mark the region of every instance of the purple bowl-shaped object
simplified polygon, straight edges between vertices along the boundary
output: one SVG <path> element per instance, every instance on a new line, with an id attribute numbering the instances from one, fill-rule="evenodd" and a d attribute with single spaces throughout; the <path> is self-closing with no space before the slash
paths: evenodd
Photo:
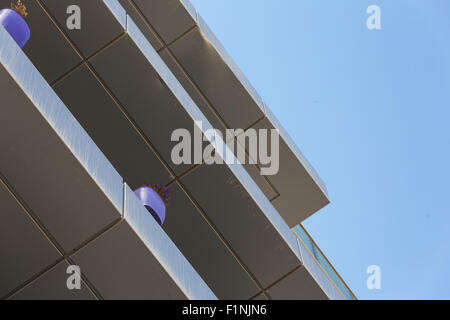
<path id="1" fill-rule="evenodd" d="M 141 202 L 160 225 L 162 225 L 165 219 L 165 213 L 166 207 L 164 202 L 156 191 L 151 188 L 147 187 L 142 187 L 134 191 L 134 192 L 140 200 Z"/>
<path id="2" fill-rule="evenodd" d="M 30 38 L 31 32 L 29 27 L 27 23 L 23 17 L 19 13 L 14 10 L 10 9 L 4 9 L 0 11 L 0 22 L 5 28 L 12 37 L 21 48 L 27 43 Z"/>

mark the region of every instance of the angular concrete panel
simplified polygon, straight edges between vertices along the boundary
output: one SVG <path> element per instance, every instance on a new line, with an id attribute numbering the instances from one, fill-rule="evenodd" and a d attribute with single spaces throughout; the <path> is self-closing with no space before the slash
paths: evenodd
<path id="1" fill-rule="evenodd" d="M 257 165 L 258 161 L 253 159 L 249 154 L 247 149 L 244 148 L 237 139 L 234 139 L 235 154 L 237 155 L 241 154 L 245 154 L 245 161 L 242 165 L 253 180 L 263 192 L 267 198 L 267 199 L 271 200 L 279 195 L 278 190 L 274 188 L 270 181 L 270 176 L 265 176 L 261 174 L 261 167 Z"/>
<path id="2" fill-rule="evenodd" d="M 199 88 L 221 117 L 229 128 L 236 128 L 246 129 L 264 116 L 263 109 L 258 107 L 258 104 L 262 106 L 263 104 L 259 96 L 254 97 L 244 88 L 236 75 L 223 58 L 215 50 L 200 28 L 195 28 L 171 45 L 170 49 L 190 77 Z"/>
<path id="3" fill-rule="evenodd" d="M 64 73 L 68 71 L 81 61 L 81 59 L 76 52 L 48 16 L 37 1 L 26 1 L 29 15 L 25 18 L 31 29 L 31 37 L 29 41 L 23 49 L 29 58 L 48 82 L 53 81 Z M 0 8 L 10 7 L 11 0 L 0 0 Z"/>
<path id="4" fill-rule="evenodd" d="M 165 43 L 168 44 L 196 25 L 196 17 L 197 15 L 195 10 L 188 0 L 179 1 L 181 0 L 154 0 L 150 1 L 146 0 L 132 0 L 139 8 L 159 35 L 160 35 Z"/>
<path id="5" fill-rule="evenodd" d="M 75 45 L 82 53 L 86 57 L 103 47 L 119 35 L 124 32 L 124 28 L 116 18 L 112 14 L 108 7 L 100 0 L 41 0 L 42 2 L 56 20 L 61 28 L 69 38 L 73 41 Z M 77 8 L 71 7 L 76 5 L 79 9 L 80 22 L 79 29 L 74 25 L 76 21 Z"/>
<path id="6" fill-rule="evenodd" d="M 60 255 L 56 249 L 15 199 L 0 179 L 0 255 L 1 259 L 0 266 L 0 299 L 8 294 L 13 290 L 23 284 L 37 274 L 41 272 L 59 259 Z"/>
<path id="7" fill-rule="evenodd" d="M 308 272 L 305 268 L 300 268 L 276 284 L 267 291 L 270 297 L 275 300 L 328 300 L 328 298 L 314 279 Z"/>
<path id="8" fill-rule="evenodd" d="M 127 13 L 136 24 L 142 32 L 146 38 L 155 49 L 156 50 L 160 50 L 163 46 L 163 44 L 154 30 L 140 10 L 133 2 L 133 0 L 119 0 L 120 5 L 125 9 Z"/>
<path id="9" fill-rule="evenodd" d="M 179 186 L 175 184 L 170 187 L 172 196 L 171 205 L 167 208 L 166 219 L 164 223 L 163 228 L 175 244 L 185 256 L 219 299 L 248 299 L 256 294 L 259 289 L 247 273 L 220 239 L 218 235 L 215 231 L 207 222 Z"/>
<path id="10" fill-rule="evenodd" d="M 180 82 L 185 90 L 187 91 L 201 111 L 212 125 L 213 127 L 221 132 L 223 137 L 226 137 L 225 133 L 226 127 L 220 119 L 220 115 L 215 112 L 203 95 L 186 73 L 186 72 L 169 50 L 166 48 L 159 53 L 161 57 Z M 278 195 L 277 191 L 273 188 L 265 177 L 260 174 L 259 169 L 248 161 L 248 154 L 247 156 L 246 161 L 243 165 L 252 178 L 266 195 L 267 199 L 272 199 Z M 237 143 L 235 143 L 236 147 L 242 149 L 242 147 Z"/>
<path id="11" fill-rule="evenodd" d="M 155 257 L 188 299 L 201 300 L 216 300 L 217 298 L 208 286 L 183 255 L 160 226 L 144 207 L 131 189 L 125 185 L 125 199 L 124 218 L 128 224 L 134 231 L 150 253 Z"/>
<path id="12" fill-rule="evenodd" d="M 120 214 L 99 188 L 79 162 L 46 121 L 31 102 L 11 79 L 6 78 L 2 67 L 0 83 L 4 103 L 0 111 L 0 148 L 4 151 L 0 160 L 0 167 L 4 176 L 27 202 L 31 209 L 54 236 L 66 251 L 70 251 L 118 218 Z"/>
<path id="13" fill-rule="evenodd" d="M 266 295 L 262 293 L 260 294 L 252 299 L 252 300 L 261 301 L 267 301 L 268 299 Z"/>
<path id="14" fill-rule="evenodd" d="M 317 211 L 328 204 L 329 200 L 327 195 L 316 182 L 308 170 L 305 170 L 303 166 L 299 166 L 299 159 L 292 151 L 286 140 L 281 137 L 279 143 L 279 169 L 278 174 L 267 176 L 267 178 L 278 192 L 280 195 L 272 202 L 276 209 L 283 217 L 289 226 L 293 227 L 304 220 Z M 267 118 L 252 127 L 257 130 L 262 129 L 266 129 L 271 130 L 279 127 L 274 127 Z M 269 140 L 268 150 L 270 155 L 272 148 Z"/>
<path id="15" fill-rule="evenodd" d="M 123 221 L 71 257 L 80 266 L 81 270 L 105 299 L 186 299 L 186 297 L 155 258 L 127 223 Z"/>
<path id="16" fill-rule="evenodd" d="M 96 298 L 83 281 L 81 281 L 81 288 L 69 290 L 67 286 L 67 278 L 73 274 L 67 274 L 67 268 L 69 265 L 66 261 L 62 261 L 35 280 L 13 295 L 10 299 L 13 300 L 95 300 Z"/>
<path id="17" fill-rule="evenodd" d="M 145 141 L 139 134 L 95 76 L 86 66 L 82 66 L 60 82 L 53 88 L 83 127 L 119 173 L 130 186 L 135 189 L 146 183 L 152 182 L 167 183 L 171 180 L 170 174 Z"/>
<path id="18" fill-rule="evenodd" d="M 95 70 L 114 93 L 131 118 L 148 138 L 165 161 L 178 175 L 193 166 L 183 164 L 178 166 L 172 162 L 171 152 L 176 143 L 171 141 L 172 132 L 179 128 L 188 129 L 193 134 L 194 121 L 183 108 L 180 103 L 162 80 L 156 71 L 130 37 L 127 36 L 115 43 L 93 59 L 91 62 Z"/>
<path id="19" fill-rule="evenodd" d="M 0 158 L 0 166 L 2 173 L 16 191 L 25 201 L 32 211 L 66 251 L 72 250 L 120 217 L 121 201 L 122 180 L 102 155 L 35 68 L 2 27 L 0 33 L 0 60 L 2 64 L 0 68 L 0 94 L 2 98 L 2 108 L 0 108 L 0 148 L 3 152 Z"/>
<path id="20" fill-rule="evenodd" d="M 71 256 L 75 263 L 80 266 L 82 272 L 103 298 L 110 299 L 217 299 L 212 292 L 140 202 L 134 194 L 132 190 L 125 186 L 125 217 L 117 224 Z"/>
<path id="21" fill-rule="evenodd" d="M 159 52 L 159 54 L 165 63 L 170 69 L 180 83 L 190 96 L 201 111 L 210 122 L 214 128 L 224 131 L 226 127 L 219 119 L 214 112 L 213 108 L 210 107 L 208 102 L 203 96 L 200 91 L 196 89 L 195 85 L 186 74 L 185 70 L 180 66 L 175 57 L 171 54 L 167 48 L 166 48 Z"/>
<path id="22" fill-rule="evenodd" d="M 265 215 L 231 171 L 224 165 L 211 165 L 200 167 L 182 179 L 182 183 L 204 211 L 214 225 L 218 229 L 245 264 L 265 288 L 301 264 L 293 248 L 287 244 L 273 224 Z"/>

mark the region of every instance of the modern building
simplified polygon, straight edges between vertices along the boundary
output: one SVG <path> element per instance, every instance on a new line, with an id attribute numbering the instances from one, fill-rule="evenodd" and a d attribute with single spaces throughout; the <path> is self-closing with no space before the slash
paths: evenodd
<path id="1" fill-rule="evenodd" d="M 29 10 L 27 21 L 31 29 L 31 39 L 22 51 L 4 28 L 0 25 L 0 257 L 0 298 L 7 299 L 357 299 L 300 223 L 329 203 L 325 185 L 191 4 L 185 0 L 22 0 Z M 205 146 L 217 147 L 220 141 L 211 137 L 210 129 L 279 129 L 279 173 L 266 176 L 260 174 L 261 163 L 175 165 L 170 156 L 174 145 L 170 135 L 179 127 L 193 132 L 200 120 Z M 132 191 L 148 182 L 161 183 L 171 188 L 172 198 L 163 227 L 159 226 Z M 69 290 L 67 284 L 69 264 L 78 266 L 82 274 L 81 288 Z M 81 29 L 69 28 L 67 7 L 77 5 L 81 11 Z M 0 7 L 9 7 L 9 0 L 0 0 Z"/>

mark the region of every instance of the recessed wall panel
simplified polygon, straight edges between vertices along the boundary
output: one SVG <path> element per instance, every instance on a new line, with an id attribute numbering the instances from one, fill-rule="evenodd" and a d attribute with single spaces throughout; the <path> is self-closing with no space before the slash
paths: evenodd
<path id="1" fill-rule="evenodd" d="M 79 289 L 75 288 L 69 289 L 67 285 L 67 279 L 75 274 L 69 269 L 70 273 L 67 273 L 69 264 L 65 261 L 62 261 L 55 266 L 36 279 L 19 291 L 10 298 L 12 300 L 95 300 L 96 298 L 86 285 L 84 281 L 80 281 L 81 286 Z"/>
<path id="2" fill-rule="evenodd" d="M 195 10 L 189 2 L 185 0 L 182 1 L 178 0 L 154 0 L 150 1 L 146 0 L 132 0 L 139 8 L 151 24 L 158 34 L 162 37 L 163 41 L 167 44 L 175 40 L 196 24 L 196 14 Z"/>
<path id="3" fill-rule="evenodd" d="M 48 82 L 52 82 L 63 74 L 68 71 L 79 63 L 81 59 L 76 52 L 44 11 L 36 0 L 28 1 L 26 3 L 29 15 L 25 18 L 31 29 L 31 37 L 29 41 L 25 46 L 23 50 L 39 71 Z M 0 8 L 9 8 L 12 0 L 0 0 Z"/>
<path id="4" fill-rule="evenodd" d="M 52 264 L 56 262 L 60 255 L 56 249 L 22 208 L 5 186 L 0 179 L 0 268 L 0 299 L 8 294 L 13 290 L 20 286 L 37 274 L 41 272 Z"/>
<path id="5" fill-rule="evenodd" d="M 119 173 L 130 186 L 135 189 L 144 184 L 152 182 L 167 183 L 171 180 L 169 172 L 151 149 L 144 139 L 134 127 L 91 71 L 86 66 L 82 66 L 56 85 L 54 89 L 83 127 Z"/>
<path id="6" fill-rule="evenodd" d="M 270 297 L 275 300 L 328 300 L 328 298 L 314 279 L 308 272 L 305 268 L 300 268 L 276 284 L 267 291 Z"/>
<path id="7" fill-rule="evenodd" d="M 259 289 L 247 273 L 221 240 L 216 232 L 202 216 L 178 185 L 175 184 L 170 187 L 172 196 L 171 205 L 167 208 L 166 217 L 163 228 L 175 244 L 185 256 L 219 299 L 248 299 L 257 293 Z"/>
<path id="8" fill-rule="evenodd" d="M 298 266 L 300 262 L 298 257 L 277 231 L 273 225 L 256 204 L 226 165 L 210 165 L 200 167 L 182 179 L 182 182 L 215 226 L 223 235 L 237 254 L 264 287 L 269 285 Z"/>
<path id="9" fill-rule="evenodd" d="M 125 31 L 120 23 L 112 14 L 108 7 L 100 0 L 41 0 L 51 14 L 57 21 L 59 25 L 68 37 L 73 41 L 76 46 L 82 53 L 86 57 L 97 51 Z"/>
<path id="10" fill-rule="evenodd" d="M 125 221 L 121 223 L 100 237 L 78 252 L 72 257 L 82 271 L 105 299 L 187 299 L 157 260 L 148 250 L 131 228 Z"/>
<path id="11" fill-rule="evenodd" d="M 116 96 L 131 118 L 147 137 L 167 164 L 174 170 L 176 174 L 180 174 L 193 166 L 186 164 L 177 164 L 173 162 L 171 157 L 172 149 L 178 142 L 171 142 L 172 133 L 177 129 L 187 129 L 193 138 L 194 121 L 186 112 L 180 103 L 172 93 L 146 58 L 128 36 L 115 43 L 93 59 L 91 63 L 96 71 Z"/>

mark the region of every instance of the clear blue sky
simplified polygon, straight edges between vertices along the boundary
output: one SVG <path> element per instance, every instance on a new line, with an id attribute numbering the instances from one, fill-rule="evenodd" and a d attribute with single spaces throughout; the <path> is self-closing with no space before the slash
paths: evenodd
<path id="1" fill-rule="evenodd" d="M 450 18 L 450 0 L 190 0 L 194 5 L 327 184 L 332 203 L 307 220 L 304 224 L 324 252 L 360 299 L 450 299 Z M 370 32 L 366 27 L 366 8 L 374 3 L 381 6 L 382 30 Z M 382 273 L 382 289 L 371 291 L 366 288 L 366 267 L 373 264 L 380 265 Z"/>

